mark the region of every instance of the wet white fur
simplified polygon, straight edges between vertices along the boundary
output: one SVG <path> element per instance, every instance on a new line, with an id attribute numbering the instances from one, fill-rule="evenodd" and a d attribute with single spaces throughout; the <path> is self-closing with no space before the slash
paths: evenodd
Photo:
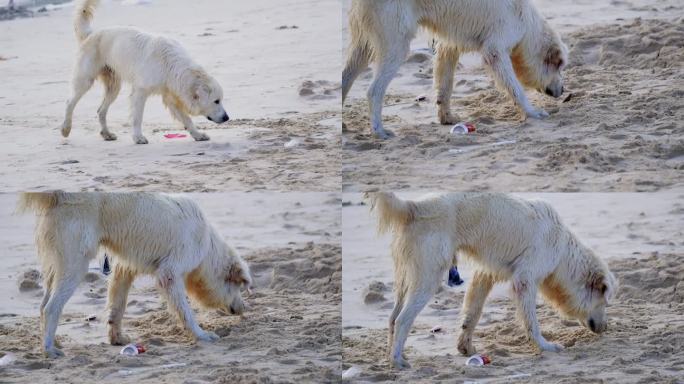
<path id="1" fill-rule="evenodd" d="M 587 327 L 592 318 L 597 333 L 606 330 L 605 307 L 616 290 L 617 282 L 605 263 L 579 241 L 575 235 L 564 225 L 556 212 L 547 202 L 531 201 L 500 194 L 458 193 L 433 196 L 416 201 L 404 201 L 389 193 L 372 193 L 367 196 L 378 217 L 380 231 L 393 231 L 392 252 L 394 268 L 395 305 L 389 321 L 389 351 L 391 364 L 400 368 L 410 366 L 401 355 L 410 327 L 418 314 L 437 290 L 446 271 L 458 261 L 459 257 L 467 257 L 477 268 L 464 301 L 462 330 L 458 342 L 458 350 L 464 354 L 475 353 L 472 343 L 473 331 L 480 317 L 485 300 L 495 282 L 510 281 L 512 293 L 522 325 L 531 339 L 543 351 L 560 351 L 563 347 L 549 342 L 542 336 L 535 312 L 537 291 L 565 316 L 578 319 Z"/>
<path id="2" fill-rule="evenodd" d="M 388 86 L 408 54 L 410 42 L 414 38 L 419 26 L 426 28 L 439 42 L 435 59 L 434 78 L 440 122 L 445 125 L 454 123 L 450 113 L 449 102 L 452 91 L 454 73 L 460 54 L 473 51 L 480 52 L 487 67 L 499 87 L 507 92 L 527 117 L 540 118 L 548 116 L 546 112 L 533 106 L 526 97 L 523 86 L 543 91 L 549 90 L 558 98 L 563 87 L 560 71 L 567 60 L 567 50 L 558 36 L 539 14 L 529 0 L 352 0 L 349 18 L 351 39 L 342 81 L 343 101 L 356 78 L 372 61 L 374 65 L 374 77 L 368 91 L 372 133 L 385 139 L 391 135 L 383 129 L 381 115 L 383 98 Z M 550 65 L 548 59 L 549 53 L 552 59 Z"/>
<path id="3" fill-rule="evenodd" d="M 105 247 L 112 258 L 114 266 L 109 288 L 109 337 L 112 344 L 125 344 L 129 339 L 121 333 L 121 324 L 127 301 L 128 291 L 136 275 L 145 274 L 154 276 L 171 312 L 176 314 L 186 329 L 198 339 L 208 341 L 218 339 L 216 334 L 202 330 L 194 319 L 192 311 L 186 298 L 186 291 L 204 306 L 225 309 L 238 315 L 245 310 L 239 287 L 250 288 L 252 282 L 248 265 L 219 235 L 206 219 L 197 204 L 186 198 L 159 194 L 137 193 L 78 193 L 48 192 L 44 193 L 25 193 L 20 196 L 19 210 L 37 212 L 36 245 L 43 272 L 45 294 L 40 308 L 44 351 L 48 357 L 62 356 L 62 352 L 54 346 L 54 338 L 62 309 L 87 272 L 89 261 L 96 257 L 99 247 Z"/>

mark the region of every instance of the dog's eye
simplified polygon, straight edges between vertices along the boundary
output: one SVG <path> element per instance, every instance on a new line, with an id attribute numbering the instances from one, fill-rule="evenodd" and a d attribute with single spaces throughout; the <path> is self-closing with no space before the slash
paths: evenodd
<path id="1" fill-rule="evenodd" d="M 218 99 L 214 101 L 215 104 L 219 104 L 220 102 L 220 100 Z"/>

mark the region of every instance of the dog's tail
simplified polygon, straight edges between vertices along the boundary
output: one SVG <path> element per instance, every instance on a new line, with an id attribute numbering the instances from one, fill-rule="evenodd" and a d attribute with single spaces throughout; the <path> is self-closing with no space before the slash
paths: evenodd
<path id="1" fill-rule="evenodd" d="M 391 192 L 367 192 L 364 197 L 369 201 L 371 211 L 376 211 L 378 218 L 378 232 L 383 233 L 409 224 L 415 220 L 417 212 L 417 207 L 415 202 L 402 200 L 398 198 Z"/>
<path id="2" fill-rule="evenodd" d="M 83 41 L 92 33 L 91 22 L 93 18 L 95 8 L 96 8 L 100 0 L 80 0 L 75 8 L 74 23 L 74 28 L 76 36 L 79 42 Z"/>
<path id="3" fill-rule="evenodd" d="M 55 207 L 59 204 L 61 198 L 65 193 L 61 191 L 52 191 L 50 192 L 25 192 L 20 194 L 17 206 L 17 212 L 19 213 L 34 212 L 39 213 Z"/>

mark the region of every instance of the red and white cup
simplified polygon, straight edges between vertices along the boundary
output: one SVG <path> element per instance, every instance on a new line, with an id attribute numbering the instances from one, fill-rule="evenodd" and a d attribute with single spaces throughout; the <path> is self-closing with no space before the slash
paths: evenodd
<path id="1" fill-rule="evenodd" d="M 475 132 L 476 129 L 474 124 L 467 122 L 463 122 L 455 125 L 451 128 L 450 133 L 453 134 L 465 134 Z"/>
<path id="2" fill-rule="evenodd" d="M 491 363 L 491 359 L 486 355 L 480 354 L 475 354 L 466 360 L 465 365 L 472 366 L 483 366 Z"/>
<path id="3" fill-rule="evenodd" d="M 145 347 L 141 344 L 139 343 L 135 343 L 137 344 L 129 344 L 123 347 L 121 351 L 120 352 L 121 355 L 125 355 L 130 356 L 137 355 L 145 352 L 146 351 Z"/>

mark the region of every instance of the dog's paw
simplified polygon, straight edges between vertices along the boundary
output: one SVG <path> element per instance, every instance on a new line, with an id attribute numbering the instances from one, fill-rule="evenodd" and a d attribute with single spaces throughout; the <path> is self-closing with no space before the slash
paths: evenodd
<path id="1" fill-rule="evenodd" d="M 549 115 L 546 111 L 542 109 L 531 108 L 524 111 L 527 118 L 542 119 L 549 117 Z"/>
<path id="2" fill-rule="evenodd" d="M 54 359 L 65 356 L 64 355 L 64 353 L 59 349 L 55 347 L 50 347 L 52 348 L 47 348 L 44 350 L 44 354 L 47 358 Z"/>
<path id="3" fill-rule="evenodd" d="M 106 142 L 107 141 L 113 141 L 117 139 L 117 137 L 114 133 L 107 131 L 101 131 L 100 134 Z"/>
<path id="4" fill-rule="evenodd" d="M 445 125 L 451 125 L 456 123 L 457 122 L 457 118 L 452 115 L 450 111 L 447 111 L 439 110 L 438 113 L 440 124 Z"/>
<path id="5" fill-rule="evenodd" d="M 557 344 L 544 341 L 538 345 L 541 351 L 557 352 L 561 352 L 565 348 L 561 345 Z"/>
<path id="6" fill-rule="evenodd" d="M 199 341 L 212 342 L 220 339 L 220 338 L 216 333 L 209 331 L 205 331 L 196 335 L 196 339 Z"/>
<path id="7" fill-rule="evenodd" d="M 380 129 L 376 129 L 372 132 L 375 137 L 382 140 L 386 140 L 391 138 L 395 136 L 395 135 L 392 131 L 379 128 Z"/>
<path id="8" fill-rule="evenodd" d="M 62 136 L 66 138 L 67 137 L 69 136 L 71 129 L 71 125 L 63 124 L 61 128 L 61 132 Z"/>
<path id="9" fill-rule="evenodd" d="M 131 342 L 131 338 L 124 334 L 120 332 L 116 332 L 110 331 L 109 338 L 111 346 L 112 345 L 125 345 L 130 343 Z"/>
<path id="10" fill-rule="evenodd" d="M 192 134 L 193 139 L 196 141 L 206 141 L 210 140 L 210 138 L 207 134 L 199 132 L 195 133 L 197 134 Z"/>
<path id="11" fill-rule="evenodd" d="M 396 369 L 401 369 L 399 370 L 411 368 L 410 367 L 412 366 L 402 357 L 397 357 L 399 358 L 394 358 L 390 360 L 390 367 Z"/>
<path id="12" fill-rule="evenodd" d="M 148 141 L 145 137 L 141 135 L 139 136 L 135 135 L 134 134 L 133 139 L 136 144 L 148 144 Z"/>
<path id="13" fill-rule="evenodd" d="M 475 348 L 472 344 L 471 340 L 459 337 L 457 347 L 458 351 L 462 354 L 468 356 L 470 356 L 476 353 L 476 349 Z"/>

